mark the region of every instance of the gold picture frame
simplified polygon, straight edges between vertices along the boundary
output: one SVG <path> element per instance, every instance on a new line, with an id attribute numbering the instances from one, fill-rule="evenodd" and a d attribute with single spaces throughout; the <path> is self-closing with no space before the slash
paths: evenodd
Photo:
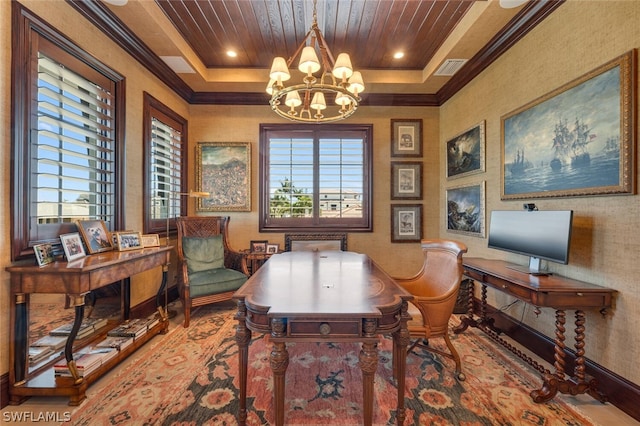
<path id="1" fill-rule="evenodd" d="M 595 195 L 634 194 L 636 189 L 635 129 L 636 105 L 636 51 L 632 50 L 514 111 L 507 114 L 501 118 L 502 159 L 501 176 L 501 200 Z"/>
<path id="2" fill-rule="evenodd" d="M 77 222 L 78 229 L 85 243 L 85 245 L 89 254 L 93 254 L 113 250 L 113 243 L 109 232 L 104 221 L 102 220 L 82 220 Z"/>
<path id="3" fill-rule="evenodd" d="M 251 144 L 247 142 L 198 142 L 196 149 L 196 183 L 198 192 L 208 192 L 210 196 L 197 199 L 196 212 L 226 211 L 251 211 Z"/>

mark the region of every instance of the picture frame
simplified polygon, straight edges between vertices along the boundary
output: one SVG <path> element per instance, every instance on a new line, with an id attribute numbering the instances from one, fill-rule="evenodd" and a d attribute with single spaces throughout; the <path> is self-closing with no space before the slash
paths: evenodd
<path id="1" fill-rule="evenodd" d="M 266 247 L 266 253 L 269 254 L 276 254 L 280 251 L 279 244 L 275 243 L 268 243 Z"/>
<path id="2" fill-rule="evenodd" d="M 485 168 L 486 122 L 484 120 L 479 123 L 448 140 L 446 143 L 447 157 L 447 168 L 446 166 L 447 179 L 453 179 L 484 172 Z"/>
<path id="3" fill-rule="evenodd" d="M 423 217 L 422 210 L 422 204 L 391 204 L 391 243 L 409 243 L 420 242 L 422 238 L 422 221 Z"/>
<path id="4" fill-rule="evenodd" d="M 423 138 L 422 127 L 422 119 L 391 119 L 391 157 L 422 157 L 422 142 Z"/>
<path id="5" fill-rule="evenodd" d="M 160 246 L 160 242 L 159 235 L 157 234 L 142 234 L 141 237 L 142 245 L 144 248 L 149 247 L 158 247 Z"/>
<path id="6" fill-rule="evenodd" d="M 304 233 L 300 234 L 294 233 L 289 234 L 285 234 L 285 251 L 319 251 L 330 250 L 347 251 L 347 233 Z"/>
<path id="7" fill-rule="evenodd" d="M 104 221 L 102 220 L 83 220 L 77 222 L 77 226 L 84 241 L 88 252 L 91 254 L 113 250 L 113 243 L 109 232 Z"/>
<path id="8" fill-rule="evenodd" d="M 68 262 L 85 257 L 86 255 L 85 249 L 83 245 L 82 239 L 80 233 L 74 232 L 60 235 L 61 244 L 66 258 Z"/>
<path id="9" fill-rule="evenodd" d="M 486 217 L 485 208 L 485 181 L 482 182 L 448 188 L 446 191 L 446 199 L 447 231 L 449 232 L 484 238 Z"/>
<path id="10" fill-rule="evenodd" d="M 196 149 L 196 184 L 198 192 L 208 192 L 210 196 L 197 199 L 196 212 L 229 211 L 251 211 L 251 144 L 247 142 L 198 142 Z"/>
<path id="11" fill-rule="evenodd" d="M 50 243 L 43 243 L 41 244 L 37 244 L 33 246 L 35 257 L 38 264 L 41 267 L 54 262 L 55 258 L 54 254 L 53 245 Z"/>
<path id="12" fill-rule="evenodd" d="M 266 253 L 267 251 L 267 247 L 268 241 L 266 240 L 252 240 L 250 243 L 250 252 L 253 253 Z"/>
<path id="13" fill-rule="evenodd" d="M 501 200 L 577 196 L 620 194 L 634 194 L 636 189 L 635 133 L 636 83 L 636 51 L 632 50 L 545 95 L 502 117 L 501 122 L 502 156 L 501 179 Z"/>
<path id="14" fill-rule="evenodd" d="M 130 231 L 126 231 L 122 232 L 116 232 L 117 248 L 119 251 L 123 251 L 134 250 L 143 248 L 142 236 L 141 236 L 140 232 Z"/>
<path id="15" fill-rule="evenodd" d="M 422 162 L 391 162 L 391 200 L 403 199 L 410 200 L 422 200 Z"/>

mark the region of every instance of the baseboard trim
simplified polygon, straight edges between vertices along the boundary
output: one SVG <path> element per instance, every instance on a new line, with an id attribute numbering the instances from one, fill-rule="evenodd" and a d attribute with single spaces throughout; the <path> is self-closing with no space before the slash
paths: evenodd
<path id="1" fill-rule="evenodd" d="M 640 421 L 640 387 L 611 371 L 586 358 L 585 359 L 585 372 L 596 380 L 598 384 L 598 389 L 608 397 L 609 402 L 636 420 Z M 517 320 L 491 306 L 485 306 L 486 315 L 494 319 L 494 325 L 506 335 L 552 365 L 554 362 L 554 340 L 526 325 L 522 324 Z M 566 359 L 565 371 L 572 372 L 575 365 L 575 352 L 569 348 Z M 479 314 L 481 302 L 475 298 L 474 303 L 475 314 Z"/>

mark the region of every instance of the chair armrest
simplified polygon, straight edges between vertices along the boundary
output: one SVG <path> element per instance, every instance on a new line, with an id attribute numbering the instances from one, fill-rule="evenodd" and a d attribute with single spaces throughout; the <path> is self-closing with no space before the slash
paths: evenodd
<path id="1" fill-rule="evenodd" d="M 243 273 L 248 276 L 250 275 L 248 269 L 245 256 L 243 253 L 230 249 L 225 252 L 225 257 L 224 264 L 226 268 L 233 269 Z"/>

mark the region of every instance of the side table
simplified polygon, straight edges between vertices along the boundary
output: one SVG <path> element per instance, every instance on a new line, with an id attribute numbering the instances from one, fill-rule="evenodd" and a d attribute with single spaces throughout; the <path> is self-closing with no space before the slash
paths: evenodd
<path id="1" fill-rule="evenodd" d="M 246 264 L 251 277 L 254 273 L 275 253 L 257 252 L 252 252 L 247 249 L 242 251 L 245 258 Z"/>

